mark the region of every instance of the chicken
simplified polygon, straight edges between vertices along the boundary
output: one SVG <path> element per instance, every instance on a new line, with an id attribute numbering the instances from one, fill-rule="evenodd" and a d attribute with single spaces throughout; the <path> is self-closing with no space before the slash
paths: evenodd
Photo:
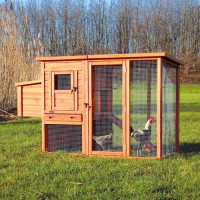
<path id="1" fill-rule="evenodd" d="M 151 134 L 151 124 L 155 123 L 154 122 L 154 118 L 152 115 L 148 121 L 147 121 L 145 126 L 144 129 L 133 130 L 131 127 L 131 137 L 132 137 L 138 142 L 137 155 L 137 156 L 141 156 L 142 154 L 142 148 L 145 143 L 149 138 Z"/>
<path id="2" fill-rule="evenodd" d="M 98 144 L 103 148 L 101 149 L 105 150 L 104 145 L 106 145 L 107 141 L 111 139 L 112 138 L 112 134 L 114 133 L 110 133 L 110 134 L 102 136 L 93 136 L 93 138 L 97 144 Z"/>

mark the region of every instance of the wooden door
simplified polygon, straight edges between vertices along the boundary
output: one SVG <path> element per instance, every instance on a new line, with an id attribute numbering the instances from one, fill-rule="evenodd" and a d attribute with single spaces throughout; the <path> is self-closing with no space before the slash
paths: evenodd
<path id="1" fill-rule="evenodd" d="M 91 62 L 89 65 L 89 123 L 89 154 L 96 155 L 102 155 L 119 156 L 126 155 L 126 137 L 125 133 L 126 125 L 125 126 L 126 118 L 126 97 L 125 93 L 126 67 L 126 63 L 122 61 L 113 61 L 115 62 L 109 61 L 111 62 Z"/>
<path id="2" fill-rule="evenodd" d="M 71 111 L 75 110 L 76 107 L 77 109 L 77 99 L 74 98 L 77 98 L 77 78 L 75 78 L 75 74 L 77 75 L 74 70 L 70 70 L 68 71 L 52 71 L 51 74 L 52 81 L 50 82 L 52 83 L 51 92 L 52 97 L 51 99 L 52 111 Z"/>

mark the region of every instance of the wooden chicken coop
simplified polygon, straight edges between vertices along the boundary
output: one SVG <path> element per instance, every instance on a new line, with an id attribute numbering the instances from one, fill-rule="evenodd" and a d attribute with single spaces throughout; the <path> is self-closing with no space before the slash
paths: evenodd
<path id="1" fill-rule="evenodd" d="M 69 153 L 100 156 L 116 156 L 136 158 L 159 158 L 167 156 L 179 150 L 179 72 L 180 66 L 184 64 L 179 60 L 166 53 L 162 52 L 160 53 L 120 54 L 102 55 L 67 56 L 57 57 L 38 57 L 36 60 L 41 62 L 42 72 L 41 91 L 42 97 L 41 117 L 42 115 L 42 150 L 49 152 L 63 151 Z"/>

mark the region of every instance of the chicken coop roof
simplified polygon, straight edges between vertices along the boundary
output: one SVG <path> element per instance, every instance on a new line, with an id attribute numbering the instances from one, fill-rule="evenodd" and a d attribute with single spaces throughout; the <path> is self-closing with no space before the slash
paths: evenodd
<path id="1" fill-rule="evenodd" d="M 162 57 L 174 62 L 175 63 L 179 65 L 184 65 L 184 63 L 180 60 L 169 54 L 165 52 L 158 52 L 154 53 L 143 53 L 125 54 L 108 54 L 90 55 L 70 56 L 64 56 L 46 57 L 36 57 L 36 60 L 41 62 L 56 61 L 61 61 L 78 60 L 87 60 L 112 59 L 123 59 L 140 58 L 155 58 Z"/>
<path id="2" fill-rule="evenodd" d="M 33 81 L 29 81 L 16 83 L 15 86 L 23 86 L 27 85 L 40 84 L 41 82 L 41 80 L 35 80 Z"/>

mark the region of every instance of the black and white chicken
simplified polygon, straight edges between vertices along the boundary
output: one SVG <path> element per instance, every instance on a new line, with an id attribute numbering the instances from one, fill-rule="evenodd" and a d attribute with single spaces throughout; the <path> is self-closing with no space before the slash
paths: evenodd
<path id="1" fill-rule="evenodd" d="M 137 156 L 141 156 L 142 154 L 142 150 L 143 146 L 148 139 L 149 141 L 149 138 L 151 134 L 151 124 L 155 123 L 154 122 L 154 118 L 152 115 L 149 120 L 146 123 L 144 128 L 143 129 L 133 130 L 131 127 L 131 137 L 132 137 L 138 142 L 137 155 Z"/>
<path id="2" fill-rule="evenodd" d="M 112 134 L 114 133 L 109 133 L 111 134 L 100 136 L 93 136 L 93 138 L 97 144 L 101 146 L 104 151 L 105 149 L 104 145 L 106 145 L 108 140 L 110 140 L 112 138 Z"/>

